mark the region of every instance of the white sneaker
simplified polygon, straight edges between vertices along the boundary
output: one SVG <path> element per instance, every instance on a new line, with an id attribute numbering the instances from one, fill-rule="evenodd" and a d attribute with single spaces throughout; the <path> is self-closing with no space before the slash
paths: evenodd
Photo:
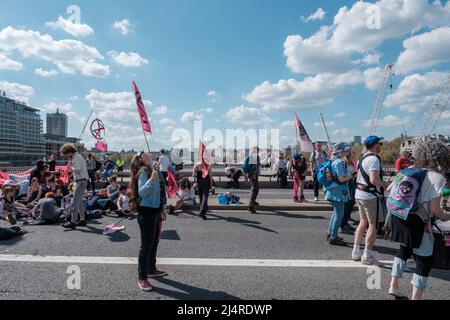
<path id="1" fill-rule="evenodd" d="M 352 253 L 352 260 L 357 262 L 361 261 L 362 256 L 361 255 L 360 253 Z"/>
<path id="2" fill-rule="evenodd" d="M 383 263 L 379 262 L 376 258 L 372 256 L 373 257 L 364 257 L 364 255 L 361 259 L 362 264 L 372 266 L 384 267 Z"/>
<path id="3" fill-rule="evenodd" d="M 318 197 L 316 197 L 315 196 L 314 201 L 319 201 Z"/>
<path id="4" fill-rule="evenodd" d="M 396 297 L 402 298 L 406 296 L 401 292 L 399 288 L 396 288 L 390 287 L 389 291 L 389 295 Z"/>

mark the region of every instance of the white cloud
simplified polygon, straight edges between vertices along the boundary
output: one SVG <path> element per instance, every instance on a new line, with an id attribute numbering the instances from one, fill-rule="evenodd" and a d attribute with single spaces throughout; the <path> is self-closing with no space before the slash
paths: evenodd
<path id="1" fill-rule="evenodd" d="M 33 88 L 29 86 L 16 83 L 11 83 L 7 81 L 0 81 L 0 90 L 5 91 L 7 95 L 12 97 L 15 98 L 24 97 L 28 97 L 32 96 L 36 93 L 35 92 Z"/>
<path id="2" fill-rule="evenodd" d="M 165 106 L 163 105 L 159 107 L 152 110 L 152 114 L 157 115 L 162 115 L 167 114 L 168 110 L 169 109 Z"/>
<path id="3" fill-rule="evenodd" d="M 262 105 L 264 111 L 297 111 L 325 106 L 333 102 L 334 96 L 344 91 L 347 86 L 359 84 L 364 82 L 364 77 L 362 73 L 354 70 L 341 75 L 327 74 L 319 74 L 313 77 L 308 77 L 300 82 L 294 79 L 285 80 L 281 80 L 276 83 L 272 83 L 266 81 L 256 87 L 248 94 L 242 98 L 252 103 Z"/>
<path id="4" fill-rule="evenodd" d="M 86 122 L 87 119 L 84 117 L 78 114 L 78 113 L 74 111 L 70 111 L 66 113 L 69 121 L 73 121 L 82 123 Z"/>
<path id="5" fill-rule="evenodd" d="M 306 18 L 302 16 L 301 19 L 304 23 L 313 22 L 318 20 L 322 20 L 325 18 L 326 14 L 326 13 L 322 8 L 318 8 L 317 11 Z"/>
<path id="6" fill-rule="evenodd" d="M 264 125 L 273 121 L 259 109 L 248 107 L 242 105 L 237 107 L 232 108 L 226 113 L 226 117 L 230 122 L 237 123 L 250 126 L 260 125 Z"/>
<path id="7" fill-rule="evenodd" d="M 335 124 L 335 122 L 333 121 L 328 121 L 330 122 L 325 122 L 325 123 L 328 129 L 328 127 L 333 127 Z M 323 126 L 322 122 L 315 122 L 314 125 L 315 128 L 322 128 Z"/>
<path id="8" fill-rule="evenodd" d="M 403 44 L 405 51 L 400 54 L 397 63 L 397 71 L 400 73 L 406 74 L 412 71 L 428 68 L 441 63 L 450 61 L 450 27 L 443 27 L 410 38 L 404 41 Z"/>
<path id="9" fill-rule="evenodd" d="M 80 98 L 77 96 L 73 96 L 68 99 L 72 101 L 76 101 Z"/>
<path id="10" fill-rule="evenodd" d="M 355 64 L 373 62 L 375 57 L 368 57 L 366 54 L 380 45 L 386 40 L 395 39 L 401 36 L 410 34 L 426 27 L 431 28 L 447 25 L 450 20 L 450 1 L 443 5 L 438 1 L 431 2 L 424 0 L 381 0 L 374 3 L 362 1 L 357 1 L 349 8 L 345 6 L 341 8 L 335 16 L 332 25 L 322 27 L 308 39 L 298 35 L 291 35 L 287 37 L 284 46 L 287 65 L 292 71 L 300 73 L 316 73 L 327 72 L 340 73 L 352 69 Z M 381 25 L 379 30 L 370 30 L 366 24 L 373 13 L 373 8 L 379 8 L 381 17 Z M 362 55 L 366 57 L 357 59 L 356 55 Z"/>
<path id="11" fill-rule="evenodd" d="M 205 108 L 203 108 L 199 111 L 203 112 L 208 113 L 213 113 L 214 111 L 214 109 L 209 107 Z"/>
<path id="12" fill-rule="evenodd" d="M 212 90 L 207 93 L 207 98 L 208 96 L 211 100 L 211 101 L 215 102 L 219 100 L 220 100 L 220 95 L 215 91 Z"/>
<path id="13" fill-rule="evenodd" d="M 344 117 L 347 115 L 345 112 L 340 112 L 338 113 L 337 113 L 333 116 L 337 118 Z"/>
<path id="14" fill-rule="evenodd" d="M 401 111 L 412 112 L 417 112 L 423 109 L 428 100 L 432 98 L 436 93 L 438 88 L 444 79 L 446 73 L 440 72 L 430 72 L 423 75 L 415 74 L 405 77 L 399 85 L 397 89 L 394 93 L 387 96 L 384 105 L 389 108 L 396 107 L 400 108 Z"/>
<path id="15" fill-rule="evenodd" d="M 59 74 L 59 72 L 58 71 L 53 69 L 49 70 L 43 70 L 42 68 L 38 68 L 36 69 L 35 70 L 35 74 L 40 76 L 43 77 L 50 77 Z"/>
<path id="16" fill-rule="evenodd" d="M 364 80 L 365 83 L 367 88 L 371 90 L 377 90 L 384 76 L 384 69 L 377 67 L 375 68 L 370 68 L 366 70 L 363 72 Z"/>
<path id="17" fill-rule="evenodd" d="M 43 60 L 52 63 L 57 66 L 60 72 L 67 74 L 79 74 L 96 77 L 104 78 L 110 74 L 109 66 L 97 63 L 97 60 L 103 60 L 103 57 L 96 48 L 89 46 L 78 40 L 55 40 L 49 35 L 41 35 L 39 32 L 30 30 L 19 30 L 8 26 L 0 31 L 0 43 L 2 43 L 0 50 L 4 53 L 9 54 L 17 51 L 25 58 Z"/>
<path id="18" fill-rule="evenodd" d="M 0 70 L 4 70 L 19 71 L 23 69 L 24 67 L 22 63 L 11 59 L 5 55 L 1 53 L 0 54 Z"/>
<path id="19" fill-rule="evenodd" d="M 139 67 L 148 64 L 149 62 L 148 60 L 140 56 L 138 53 L 134 52 L 122 52 L 118 53 L 117 51 L 112 51 L 108 52 L 108 54 L 116 63 L 122 66 L 129 67 Z"/>
<path id="20" fill-rule="evenodd" d="M 85 24 L 77 24 L 60 16 L 56 22 L 46 22 L 46 26 L 48 26 L 56 30 L 62 30 L 76 37 L 81 37 L 90 35 L 94 34 L 94 30 L 89 25 Z"/>
<path id="21" fill-rule="evenodd" d="M 196 121 L 202 121 L 203 119 L 203 115 L 195 113 L 196 112 L 185 112 L 181 118 L 181 121 L 187 123 L 193 123 Z"/>
<path id="22" fill-rule="evenodd" d="M 396 127 L 400 126 L 400 127 L 404 124 L 410 122 L 410 118 L 406 117 L 402 118 L 394 115 L 388 115 L 383 118 L 378 120 L 377 126 L 380 127 Z M 373 121 L 369 119 L 364 125 L 364 127 L 370 127 L 370 126 Z"/>
<path id="23" fill-rule="evenodd" d="M 164 119 L 159 120 L 159 124 L 166 126 L 173 126 L 175 125 L 175 121 L 171 120 L 173 119 L 166 118 L 162 118 Z"/>
<path id="24" fill-rule="evenodd" d="M 114 22 L 113 27 L 114 29 L 119 30 L 119 32 L 123 35 L 128 35 L 132 30 L 131 28 L 132 26 L 129 21 L 128 19 L 122 19 L 124 20 Z"/>
<path id="25" fill-rule="evenodd" d="M 47 112 L 54 112 L 59 109 L 60 111 L 64 112 L 71 111 L 73 110 L 73 106 L 70 103 L 62 104 L 51 102 L 51 103 L 44 105 L 44 110 Z"/>
<path id="26" fill-rule="evenodd" d="M 366 65 L 380 64 L 379 63 L 379 59 L 381 58 L 380 54 L 373 54 L 369 53 L 363 57 L 358 63 L 362 63 Z"/>
<path id="27" fill-rule="evenodd" d="M 117 110 L 124 110 L 128 112 L 131 110 L 135 111 L 136 105 L 135 95 L 131 92 L 100 92 L 95 89 L 91 89 L 90 93 L 84 98 L 90 103 L 90 106 L 96 110 L 102 110 L 107 109 L 112 111 Z M 144 105 L 148 108 L 152 106 L 152 102 L 148 100 L 144 100 Z"/>
<path id="28" fill-rule="evenodd" d="M 292 121 L 285 121 L 280 124 L 280 127 L 283 128 L 293 128 L 295 127 L 295 123 L 292 119 Z"/>

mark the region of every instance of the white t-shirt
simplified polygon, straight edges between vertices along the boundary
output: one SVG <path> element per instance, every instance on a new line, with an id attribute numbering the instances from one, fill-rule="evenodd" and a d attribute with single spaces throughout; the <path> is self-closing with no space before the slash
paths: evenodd
<path id="1" fill-rule="evenodd" d="M 362 163 L 362 168 L 370 177 L 370 172 L 375 171 L 380 172 L 381 170 L 381 164 L 377 156 L 370 156 L 366 158 L 365 158 Z M 356 188 L 355 199 L 360 200 L 372 200 L 377 198 L 376 196 L 370 193 L 362 191 Z M 357 179 L 357 183 L 360 184 L 367 185 L 361 173 L 361 172 L 358 171 Z"/>
<path id="2" fill-rule="evenodd" d="M 437 172 L 428 171 L 422 185 L 418 200 L 419 204 L 427 205 L 432 200 L 441 196 L 444 188 L 446 184 L 446 178 L 441 174 Z"/>
<path id="3" fill-rule="evenodd" d="M 160 171 L 163 172 L 167 172 L 170 164 L 170 160 L 165 156 L 161 156 L 159 157 Z"/>
<path id="4" fill-rule="evenodd" d="M 82 155 L 77 152 L 77 153 L 74 154 L 73 159 L 73 166 L 74 170 L 80 170 L 80 171 L 79 175 L 74 173 L 74 179 L 75 181 L 82 180 L 88 180 L 89 178 L 87 170 L 86 163 Z"/>
<path id="5" fill-rule="evenodd" d="M 121 207 L 124 211 L 125 210 L 129 211 L 129 197 L 127 195 L 123 195 L 121 194 L 117 201 L 118 205 L 121 201 L 122 204 Z"/>

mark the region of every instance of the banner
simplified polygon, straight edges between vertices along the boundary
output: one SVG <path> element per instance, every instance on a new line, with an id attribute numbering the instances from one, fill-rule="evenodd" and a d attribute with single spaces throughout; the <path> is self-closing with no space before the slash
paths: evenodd
<path id="1" fill-rule="evenodd" d="M 96 149 L 103 153 L 106 153 L 107 151 L 107 144 L 106 144 L 102 141 L 98 140 L 95 146 Z"/>
<path id="2" fill-rule="evenodd" d="M 0 185 L 4 185 L 5 184 L 15 186 L 24 184 L 29 182 L 32 169 L 19 173 L 15 174 L 10 174 L 3 172 L 0 171 Z M 60 179 L 64 184 L 68 184 L 69 182 L 68 166 L 57 166 L 56 165 L 55 170 L 60 172 L 61 174 Z"/>
<path id="3" fill-rule="evenodd" d="M 199 150 L 199 159 L 201 159 L 202 173 L 202 177 L 205 178 L 208 176 L 212 161 L 211 156 L 209 152 L 206 147 L 202 141 L 200 141 Z"/>
<path id="4" fill-rule="evenodd" d="M 137 109 L 139 114 L 143 129 L 145 132 L 149 132 L 151 134 L 152 132 L 150 124 L 142 98 L 137 86 L 135 82 L 133 80 L 133 87 L 135 94 L 137 105 Z"/>
<path id="5" fill-rule="evenodd" d="M 295 124 L 297 132 L 297 136 L 299 137 L 300 149 L 303 152 L 314 152 L 314 147 L 311 140 L 308 135 L 305 128 L 299 119 L 296 113 L 295 114 Z"/>

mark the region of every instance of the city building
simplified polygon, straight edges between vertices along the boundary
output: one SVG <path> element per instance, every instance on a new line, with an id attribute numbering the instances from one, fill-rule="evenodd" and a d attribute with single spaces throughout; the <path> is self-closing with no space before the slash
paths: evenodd
<path id="1" fill-rule="evenodd" d="M 0 96 L 0 163 L 7 164 L 13 166 L 27 166 L 33 164 L 37 159 L 42 158 L 45 154 L 45 145 L 42 137 L 43 123 L 39 114 L 40 110 L 30 107 L 26 103 L 15 100 L 6 96 L 4 91 Z"/>
<path id="2" fill-rule="evenodd" d="M 82 144 L 80 139 L 71 137 L 64 137 L 59 135 L 55 135 L 46 133 L 43 136 L 45 144 L 45 153 L 48 158 L 51 155 L 55 155 L 57 161 L 63 160 L 60 154 L 60 149 L 63 145 L 67 143 L 71 143 L 75 145 L 80 153 L 84 153 L 86 150 L 84 144 Z"/>
<path id="3" fill-rule="evenodd" d="M 353 139 L 353 143 L 356 145 L 362 144 L 362 137 L 360 136 L 354 136 Z"/>
<path id="4" fill-rule="evenodd" d="M 67 137 L 68 133 L 68 119 L 66 114 L 62 113 L 59 112 L 59 109 L 57 109 L 56 113 L 47 113 L 46 116 L 46 133 L 50 135 L 58 136 Z"/>

